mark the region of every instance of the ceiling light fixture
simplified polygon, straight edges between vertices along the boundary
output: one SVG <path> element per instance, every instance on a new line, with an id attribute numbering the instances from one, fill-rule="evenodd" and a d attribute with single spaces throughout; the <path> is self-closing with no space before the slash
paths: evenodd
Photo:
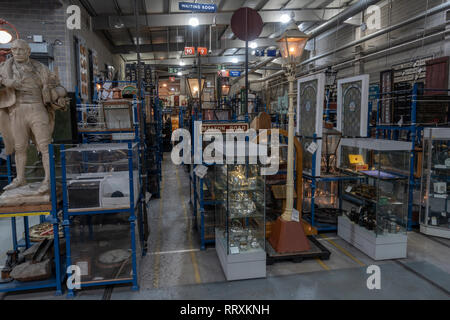
<path id="1" fill-rule="evenodd" d="M 258 47 L 256 42 L 251 42 L 249 45 L 250 48 L 255 49 Z"/>
<path id="2" fill-rule="evenodd" d="M 196 27 L 199 25 L 199 21 L 198 18 L 194 17 L 193 17 L 189 19 L 189 23 L 192 27 Z"/>
<path id="3" fill-rule="evenodd" d="M 178 76 L 182 76 L 182 72 L 180 70 L 177 74 Z"/>
<path id="4" fill-rule="evenodd" d="M 238 63 L 238 59 L 236 58 L 232 58 L 232 63 L 234 64 Z"/>
<path id="5" fill-rule="evenodd" d="M 280 20 L 280 22 L 284 24 L 288 23 L 291 19 L 290 15 L 289 15 L 285 13 L 286 14 L 281 15 Z"/>

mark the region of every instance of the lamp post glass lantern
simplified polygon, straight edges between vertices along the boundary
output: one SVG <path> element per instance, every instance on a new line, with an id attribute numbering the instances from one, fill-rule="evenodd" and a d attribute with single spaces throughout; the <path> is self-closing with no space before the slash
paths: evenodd
<path id="1" fill-rule="evenodd" d="M 337 72 L 332 70 L 330 66 L 325 72 L 325 78 L 326 86 L 333 86 L 336 80 L 337 76 Z"/>
<path id="2" fill-rule="evenodd" d="M 298 30 L 287 30 L 281 37 L 277 42 L 281 54 L 286 63 L 298 63 L 303 54 L 304 49 L 309 38 L 306 34 Z"/>
<path id="3" fill-rule="evenodd" d="M 231 86 L 229 85 L 224 84 L 223 86 L 222 84 L 222 90 L 221 88 L 222 96 L 224 96 L 225 97 L 229 95 L 230 90 Z"/>
<path id="4" fill-rule="evenodd" d="M 199 95 L 203 90 L 205 82 L 205 79 L 201 79 L 201 86 L 199 86 L 199 80 L 196 78 L 188 78 L 188 85 L 191 97 L 194 98 L 199 98 L 200 95 Z"/>
<path id="5" fill-rule="evenodd" d="M 300 60 L 309 37 L 298 29 L 294 24 L 292 29 L 286 31 L 277 42 L 283 59 L 289 84 L 289 100 L 288 123 L 288 164 L 287 171 L 286 194 L 286 205 L 285 210 L 281 217 L 282 220 L 287 221 L 292 221 L 292 215 L 294 199 L 293 200 L 294 188 L 294 178 L 293 174 L 294 166 L 294 104 L 294 85 L 296 69 L 296 65 Z M 301 201 L 301 199 L 297 199 L 297 201 Z"/>

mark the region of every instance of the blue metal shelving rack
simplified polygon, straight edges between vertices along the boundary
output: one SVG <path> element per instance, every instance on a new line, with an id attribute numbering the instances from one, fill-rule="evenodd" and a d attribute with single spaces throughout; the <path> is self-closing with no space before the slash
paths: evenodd
<path id="1" fill-rule="evenodd" d="M 53 226 L 54 242 L 54 254 L 55 274 L 49 279 L 39 281 L 23 282 L 15 280 L 8 283 L 0 284 L 0 292 L 27 291 L 48 288 L 56 288 L 56 295 L 62 295 L 62 283 L 65 277 L 64 266 L 60 256 L 59 227 L 58 213 L 60 209 L 58 206 L 56 186 L 56 179 L 55 150 L 53 145 L 49 145 L 51 184 L 50 188 L 51 194 L 51 207 L 49 211 L 36 210 L 30 206 L 26 210 L 17 212 L 0 212 L 0 218 L 5 218 L 10 217 L 12 226 L 12 239 L 14 251 L 22 247 L 28 249 L 32 244 L 29 235 L 29 230 L 28 216 L 34 216 L 47 217 L 46 221 L 50 222 Z M 23 244 L 17 240 L 17 234 L 16 217 L 24 217 L 24 233 L 25 237 Z M 7 175 L 2 176 L 7 178 L 10 183 L 12 180 L 12 175 L 11 160 L 8 156 L 7 163 Z"/>
<path id="2" fill-rule="evenodd" d="M 392 140 L 398 140 L 401 131 L 406 131 L 408 140 L 411 142 L 411 155 L 410 166 L 409 189 L 408 212 L 408 220 L 407 225 L 408 231 L 412 231 L 412 227 L 419 225 L 419 221 L 413 223 L 413 202 L 414 190 L 416 187 L 420 187 L 421 177 L 415 177 L 415 165 L 417 160 L 416 149 L 415 151 L 416 146 L 421 146 L 423 131 L 425 126 L 417 124 L 417 105 L 420 99 L 419 94 L 419 84 L 416 82 L 411 90 L 403 90 L 381 93 L 377 102 L 377 108 L 376 113 L 377 125 L 373 128 L 376 132 L 376 138 L 380 138 Z M 383 96 L 389 96 L 400 93 L 405 94 L 411 94 L 411 123 L 405 126 L 399 125 L 380 125 L 381 111 L 381 100 L 383 100 Z M 427 91 L 449 93 L 450 89 L 437 89 L 423 88 L 423 92 Z"/>
<path id="3" fill-rule="evenodd" d="M 71 243 L 70 228 L 71 224 L 70 219 L 73 217 L 83 215 L 92 215 L 118 213 L 129 213 L 131 241 L 132 259 L 132 275 L 130 279 L 96 281 L 88 283 L 81 283 L 81 288 L 86 287 L 132 283 L 132 290 L 139 290 L 138 283 L 137 262 L 136 236 L 135 232 L 137 216 L 136 215 L 136 210 L 139 210 L 138 214 L 142 214 L 141 207 L 135 204 L 134 195 L 133 159 L 132 142 L 128 142 L 128 152 L 129 190 L 130 203 L 128 208 L 105 210 L 92 210 L 88 209 L 84 210 L 78 210 L 73 211 L 69 209 L 67 188 L 66 163 L 66 149 L 64 145 L 61 145 L 61 156 L 63 200 L 63 224 L 66 242 L 66 263 L 68 266 L 72 265 L 71 256 Z M 68 297 L 74 297 L 74 289 L 68 289 Z M 137 204 L 140 203 L 138 199 Z"/>
<path id="4" fill-rule="evenodd" d="M 97 281 L 90 283 L 81 284 L 81 288 L 85 287 L 131 283 L 133 290 L 138 290 L 137 265 L 137 257 L 135 237 L 136 220 L 138 223 L 139 233 L 142 252 L 142 256 L 145 256 L 146 250 L 144 235 L 144 230 L 143 219 L 143 206 L 145 206 L 145 192 L 146 186 L 143 185 L 142 169 L 142 165 L 141 161 L 138 162 L 139 182 L 140 188 L 137 203 L 134 203 L 132 152 L 131 147 L 133 143 L 138 143 L 139 147 L 139 160 L 143 153 L 145 162 L 147 147 L 145 141 L 141 141 L 140 134 L 140 130 L 144 130 L 145 134 L 145 127 L 141 128 L 138 120 L 141 116 L 145 120 L 146 116 L 144 106 L 145 91 L 141 90 L 143 97 L 133 96 L 133 127 L 131 130 L 111 131 L 106 130 L 92 131 L 84 131 L 80 132 L 83 143 L 89 143 L 88 135 L 109 135 L 118 133 L 133 134 L 133 139 L 114 140 L 113 143 L 128 143 L 128 157 L 130 188 L 130 207 L 125 209 L 103 210 L 84 210 L 75 212 L 71 212 L 68 208 L 66 170 L 65 147 L 61 146 L 61 156 L 63 184 L 63 223 L 66 239 L 66 261 L 69 266 L 71 261 L 70 252 L 70 218 L 79 215 L 92 215 L 118 213 L 129 214 L 132 252 L 132 277 L 128 280 Z M 156 172 L 149 170 L 146 175 L 158 174 L 158 182 L 161 178 L 161 163 L 159 160 Z M 137 82 L 123 81 L 107 81 L 119 84 L 128 84 L 137 86 Z M 156 152 L 158 159 L 162 158 L 160 157 L 159 147 L 154 150 L 149 150 Z M 69 289 L 68 296 L 74 296 L 74 291 Z M 96 90 L 94 97 L 96 101 L 98 96 L 97 90 L 97 86 L 95 86 Z M 159 108 L 155 108 L 154 116 L 157 117 Z M 112 141 L 96 141 L 96 143 L 110 142 Z M 159 197 L 159 183 L 158 184 L 157 196 Z M 82 105 L 79 101 L 77 107 Z"/>

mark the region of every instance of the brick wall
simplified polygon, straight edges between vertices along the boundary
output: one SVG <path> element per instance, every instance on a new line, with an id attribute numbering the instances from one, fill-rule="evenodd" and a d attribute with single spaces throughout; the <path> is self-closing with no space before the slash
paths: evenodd
<path id="1" fill-rule="evenodd" d="M 70 91 L 74 91 L 76 83 L 76 79 L 74 53 L 73 42 L 74 44 L 74 36 L 84 39 L 88 48 L 96 51 L 98 56 L 99 66 L 99 70 L 104 70 L 104 64 L 113 65 L 117 68 L 120 68 L 121 58 L 111 54 L 109 45 L 102 35 L 90 31 L 89 24 L 89 16 L 77 0 L 65 1 L 49 0 L 0 0 L 0 18 L 5 19 L 14 25 L 18 30 L 22 39 L 32 42 L 32 35 L 42 35 L 44 39 L 47 43 L 54 43 L 58 38 L 63 44 L 54 46 L 54 60 L 53 65 L 58 68 L 60 78 L 63 85 Z M 81 9 L 82 21 L 82 30 L 68 30 L 66 26 L 66 20 L 68 16 L 66 13 L 67 6 L 73 4 L 79 5 Z"/>

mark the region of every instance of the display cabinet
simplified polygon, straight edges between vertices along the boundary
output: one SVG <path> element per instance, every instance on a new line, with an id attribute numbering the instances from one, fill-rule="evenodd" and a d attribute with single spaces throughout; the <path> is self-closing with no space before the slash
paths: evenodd
<path id="1" fill-rule="evenodd" d="M 106 129 L 111 130 L 133 130 L 133 126 L 134 122 L 133 119 L 133 115 L 132 100 L 122 99 L 118 99 L 116 100 L 110 100 L 102 102 L 103 106 L 103 114 L 105 122 Z"/>
<path id="2" fill-rule="evenodd" d="M 76 265 L 81 269 L 81 287 L 131 283 L 133 290 L 138 290 L 137 272 L 138 268 L 138 251 L 144 254 L 145 244 L 144 231 L 143 208 L 141 181 L 139 156 L 137 143 L 116 143 L 84 144 L 72 147 L 61 146 L 61 154 L 64 232 L 66 243 L 66 262 L 67 266 Z M 75 291 L 69 288 L 68 295 L 73 296 Z"/>
<path id="3" fill-rule="evenodd" d="M 129 178 L 130 172 L 133 176 L 134 201 L 136 205 L 139 193 L 138 191 L 140 181 L 138 167 L 138 143 L 132 144 L 132 158 L 129 162 L 128 155 L 128 146 L 125 142 L 121 144 L 113 143 L 110 144 L 84 144 L 65 150 L 65 170 L 67 187 L 68 205 L 69 211 L 73 211 L 87 209 L 126 208 L 130 206 L 130 180 Z"/>
<path id="4" fill-rule="evenodd" d="M 266 277 L 265 226 L 265 179 L 260 173 L 260 165 L 238 164 L 214 166 L 215 174 L 214 188 L 217 199 L 215 212 L 216 216 L 216 227 L 215 231 L 216 249 L 227 280 L 233 280 Z"/>
<path id="5" fill-rule="evenodd" d="M 400 258 L 406 257 L 407 241 L 407 219 L 408 205 L 411 144 L 407 142 L 388 140 L 358 138 L 354 139 L 342 139 L 338 157 L 339 169 L 348 174 L 361 176 L 363 178 L 345 182 L 343 186 L 346 214 L 338 218 L 338 235 L 371 257 L 376 260 Z"/>
<path id="6" fill-rule="evenodd" d="M 450 128 L 425 128 L 424 132 L 423 147 L 424 152 L 421 188 L 420 229 L 421 232 L 429 235 L 450 238 Z"/>

